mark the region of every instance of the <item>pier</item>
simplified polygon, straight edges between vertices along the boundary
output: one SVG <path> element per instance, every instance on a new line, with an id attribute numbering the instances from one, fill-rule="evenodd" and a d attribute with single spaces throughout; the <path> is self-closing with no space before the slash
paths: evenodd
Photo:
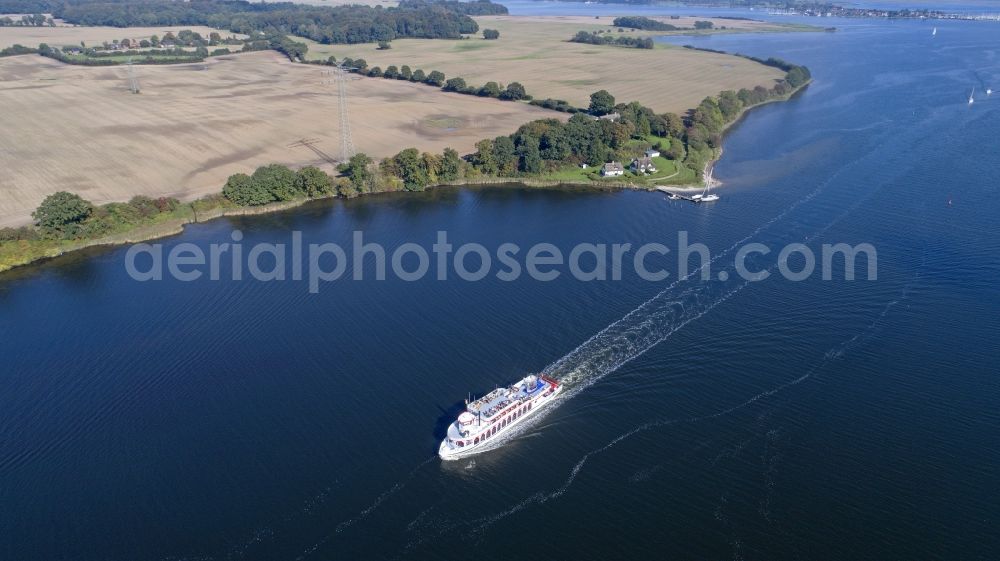
<path id="1" fill-rule="evenodd" d="M 679 193 L 672 191 L 669 187 L 661 186 L 656 186 L 656 190 L 666 194 L 673 200 L 683 200 L 688 201 L 693 203 L 697 203 L 701 202 L 700 199 L 693 198 L 690 196 Z"/>

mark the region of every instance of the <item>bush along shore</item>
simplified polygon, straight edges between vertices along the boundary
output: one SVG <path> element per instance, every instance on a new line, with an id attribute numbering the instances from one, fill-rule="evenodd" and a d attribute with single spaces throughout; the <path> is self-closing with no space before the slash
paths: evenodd
<path id="1" fill-rule="evenodd" d="M 339 165 L 335 176 L 311 165 L 295 171 L 281 164 L 263 165 L 251 174 L 238 173 L 230 176 L 220 192 L 185 204 L 173 198 L 136 197 L 125 203 L 115 202 L 97 206 L 68 191 L 49 195 L 33 214 L 34 224 L 17 228 L 0 228 L 0 271 L 87 247 L 137 242 L 179 233 L 185 224 L 231 215 L 256 214 L 291 208 L 311 200 L 335 197 L 348 198 L 374 193 L 423 190 L 439 185 L 486 184 L 651 189 L 658 185 L 699 185 L 708 167 L 720 156 L 723 133 L 749 109 L 762 104 L 786 99 L 811 81 L 808 68 L 769 58 L 765 63 L 784 69 L 787 75 L 770 89 L 762 87 L 724 92 L 704 100 L 684 117 L 670 113 L 658 114 L 638 102 L 618 103 L 608 91 L 593 92 L 588 109 L 574 109 L 570 120 L 544 119 L 528 122 L 512 134 L 479 141 L 473 153 L 463 156 L 448 147 L 440 155 L 409 148 L 379 162 L 362 153 Z M 601 169 L 614 162 L 629 170 L 606 178 Z M 652 170 L 629 169 L 632 162 L 652 164 Z"/>

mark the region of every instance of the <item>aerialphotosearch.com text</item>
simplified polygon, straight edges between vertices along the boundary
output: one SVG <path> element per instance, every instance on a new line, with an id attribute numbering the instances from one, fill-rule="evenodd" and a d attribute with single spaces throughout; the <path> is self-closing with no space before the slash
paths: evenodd
<path id="1" fill-rule="evenodd" d="M 142 243 L 131 246 L 125 254 L 125 268 L 132 279 L 143 282 L 171 279 L 188 283 L 200 279 L 241 281 L 250 279 L 258 282 L 307 281 L 309 293 L 319 293 L 323 284 L 338 281 L 383 281 L 391 277 L 412 283 L 432 276 L 437 280 L 481 281 L 491 276 L 508 283 L 525 277 L 545 283 L 567 274 L 580 281 L 620 281 L 630 268 L 640 279 L 657 283 L 670 278 L 668 259 L 676 264 L 674 278 L 706 281 L 727 280 L 734 274 L 747 281 L 762 281 L 776 274 L 788 281 L 803 281 L 818 273 L 823 280 L 838 278 L 854 281 L 857 271 L 864 280 L 877 280 L 877 250 L 870 244 L 823 244 L 816 248 L 795 242 L 776 249 L 756 242 L 729 249 L 715 259 L 706 244 L 691 241 L 687 231 L 679 231 L 673 248 L 659 242 L 637 243 L 580 243 L 568 249 L 543 242 L 524 247 L 510 241 L 491 248 L 475 242 L 452 244 L 446 231 L 437 231 L 435 242 L 428 247 L 410 241 L 390 248 L 365 240 L 363 232 L 354 230 L 350 244 L 326 243 L 304 243 L 301 231 L 291 232 L 287 243 L 256 243 L 245 246 L 241 230 L 233 230 L 228 241 L 205 246 L 187 242 L 171 245 Z"/>

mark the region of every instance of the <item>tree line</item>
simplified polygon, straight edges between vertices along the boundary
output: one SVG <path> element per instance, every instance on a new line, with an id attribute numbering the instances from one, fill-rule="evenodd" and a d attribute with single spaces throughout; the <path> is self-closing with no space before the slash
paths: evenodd
<path id="1" fill-rule="evenodd" d="M 684 28 L 642 16 L 624 16 L 613 19 L 613 25 L 620 28 L 627 28 L 639 30 L 662 31 L 678 31 L 691 28 Z M 708 30 L 714 28 L 714 22 L 707 20 L 695 20 L 693 29 L 698 30 Z M 677 19 L 676 15 L 671 18 Z"/>
<path id="2" fill-rule="evenodd" d="M 571 42 L 600 45 L 612 45 L 626 47 L 645 49 L 654 49 L 654 42 L 651 38 L 645 37 L 632 37 L 622 36 L 614 37 L 610 35 L 597 32 L 580 31 L 569 40 Z"/>
<path id="3" fill-rule="evenodd" d="M 160 215 L 175 213 L 182 205 L 177 199 L 168 197 L 152 198 L 144 196 L 136 196 L 126 203 L 113 202 L 97 206 L 73 193 L 62 191 L 47 196 L 32 214 L 35 225 L 17 228 L 0 228 L 0 242 L 45 240 L 50 241 L 98 238 L 112 233 L 124 231 L 136 226 L 153 221 Z"/>
<path id="4" fill-rule="evenodd" d="M 75 47 L 57 48 L 42 42 L 36 50 L 18 45 L 0 50 L 0 57 L 35 53 L 69 64 L 88 66 L 107 66 L 123 64 L 121 57 L 134 57 L 133 63 L 142 64 L 169 64 L 199 62 L 210 56 L 218 56 L 232 53 L 228 48 L 215 49 L 210 52 L 206 46 L 242 44 L 241 52 L 272 50 L 280 52 L 294 62 L 304 62 L 308 48 L 305 43 L 294 41 L 284 35 L 254 32 L 245 40 L 223 39 L 216 33 L 210 33 L 210 38 L 207 42 L 197 33 L 187 30 L 181 30 L 176 37 L 169 31 L 161 41 L 155 34 L 150 39 L 133 42 L 127 39 L 113 43 L 126 50 L 101 50 L 81 44 L 79 52 L 83 57 L 73 56 L 69 51 Z M 197 47 L 192 52 L 178 46 L 166 48 L 167 44 Z M 105 44 L 102 48 L 107 49 L 109 45 Z"/>
<path id="5" fill-rule="evenodd" d="M 770 59 L 772 67 L 779 65 L 787 69 L 784 79 L 777 81 L 771 89 L 760 86 L 750 89 L 743 88 L 738 91 L 725 90 L 717 96 L 705 98 L 689 116 L 685 139 L 688 150 L 688 158 L 697 170 L 712 158 L 715 150 L 721 145 L 721 134 L 725 127 L 737 119 L 745 109 L 775 99 L 784 98 L 810 81 L 811 75 L 808 67 L 795 65 L 776 59 Z"/>
<path id="6" fill-rule="evenodd" d="M 471 16 L 492 15 L 509 15 L 508 8 L 500 4 L 493 3 L 489 0 L 474 0 L 470 1 L 448 0 L 438 0 L 431 2 L 424 0 L 402 0 L 397 6 L 408 9 L 421 7 L 432 5 L 443 7 L 453 12 Z"/>
<path id="7" fill-rule="evenodd" d="M 436 70 L 426 73 L 421 69 L 412 70 L 408 65 L 397 66 L 390 65 L 383 69 L 378 65 L 370 67 L 365 59 L 354 59 L 345 57 L 339 64 L 355 73 L 374 78 L 394 79 L 426 84 L 441 88 L 445 91 L 495 98 L 507 101 L 531 100 L 532 96 L 527 93 L 523 85 L 518 82 L 512 82 L 505 87 L 494 81 L 490 81 L 479 87 L 469 86 L 463 78 L 459 77 L 447 79 L 444 73 Z M 338 61 L 333 55 L 324 60 L 308 61 L 313 64 L 336 66 Z"/>
<path id="8" fill-rule="evenodd" d="M 114 52 L 90 52 L 84 57 L 75 57 L 67 54 L 61 49 L 42 43 L 35 52 L 42 56 L 54 59 L 64 63 L 85 66 L 107 66 L 123 64 L 120 60 L 110 58 L 114 56 L 133 56 L 137 58 L 133 62 L 144 64 L 165 64 L 186 63 L 203 61 L 210 54 L 206 48 L 200 47 L 194 52 L 189 52 L 179 47 L 172 49 L 161 49 L 153 53 L 146 51 L 133 50 Z"/>
<path id="9" fill-rule="evenodd" d="M 0 17 L 0 27 L 15 27 L 19 26 L 30 27 L 39 27 L 46 26 L 55 27 L 54 19 L 43 14 L 39 13 L 37 14 L 30 14 L 22 15 L 19 19 L 15 20 L 9 16 Z"/>
<path id="10" fill-rule="evenodd" d="M 0 49 L 0 57 L 13 56 L 38 53 L 38 49 L 22 46 L 24 45 L 16 44 L 12 46 Z"/>
<path id="11" fill-rule="evenodd" d="M 196 2 L 180 2 L 173 0 L 146 0 L 139 2 L 128 0 L 0 0 L 0 13 L 49 13 L 68 22 L 81 25 L 122 27 L 153 26 L 204 25 L 240 33 L 262 32 L 299 35 L 323 43 L 361 43 L 392 40 L 399 37 L 422 38 L 459 38 L 464 34 L 478 33 L 478 24 L 466 13 L 506 13 L 506 8 L 484 0 L 468 4 L 451 0 L 436 1 L 418 0 L 405 1 L 398 7 L 388 8 L 358 5 L 338 6 L 316 6 L 283 2 L 269 3 L 238 0 L 200 0 Z"/>
<path id="12" fill-rule="evenodd" d="M 514 178 L 534 176 L 578 164 L 597 166 L 612 160 L 625 160 L 636 155 L 637 145 L 649 146 L 649 137 L 655 139 L 651 146 L 700 174 L 721 144 L 722 131 L 749 107 L 787 96 L 811 79 L 808 68 L 769 58 L 772 66 L 787 68 L 786 75 L 771 88 L 730 90 L 706 98 L 684 117 L 671 113 L 659 114 L 637 102 L 619 103 L 605 89 L 591 94 L 588 109 L 577 111 L 567 122 L 545 118 L 522 125 L 514 134 L 478 141 L 472 154 L 463 157 L 449 147 L 440 155 L 409 148 L 379 162 L 361 153 L 339 166 L 337 178 L 311 165 L 296 171 L 279 164 L 263 165 L 250 175 L 239 173 L 229 177 L 220 196 L 210 196 L 191 203 L 192 210 L 225 206 L 255 206 L 284 201 L 335 196 L 350 197 L 372 192 L 405 190 L 418 191 L 435 184 L 484 177 Z M 33 214 L 34 227 L 0 229 L 0 241 L 63 240 L 96 238 L 154 220 L 156 216 L 177 211 L 182 206 L 176 199 L 135 197 L 127 203 L 111 203 L 97 207 L 70 192 L 57 192 L 46 199 Z M 446 83 L 443 74 L 435 71 L 437 81 Z M 412 81 L 418 72 L 409 73 Z"/>
<path id="13" fill-rule="evenodd" d="M 625 160 L 638 155 L 636 140 L 657 139 L 651 145 L 670 159 L 681 161 L 700 176 L 706 163 L 713 158 L 721 142 L 722 131 L 748 108 L 787 95 L 810 80 L 808 68 L 790 65 L 786 77 L 770 89 L 762 87 L 721 92 L 718 96 L 706 97 L 697 108 L 683 117 L 673 113 L 657 113 L 637 102 L 620 103 L 606 90 L 594 92 L 587 110 L 578 109 L 567 122 L 551 119 L 536 120 L 521 126 L 514 134 L 478 141 L 475 151 L 458 164 L 454 153 L 435 156 L 409 149 L 376 164 L 364 155 L 356 156 L 344 170 L 361 193 L 370 190 L 419 190 L 438 182 L 486 176 L 508 178 L 529 177 L 575 165 L 598 166 L 611 160 Z M 441 172 L 440 162 L 449 162 L 446 174 Z M 605 114 L 615 118 L 600 119 Z"/>
<path id="14" fill-rule="evenodd" d="M 682 28 L 646 17 L 642 16 L 624 16 L 613 19 L 613 25 L 617 27 L 636 29 L 640 30 L 663 31 L 672 31 L 679 30 Z"/>
<path id="15" fill-rule="evenodd" d="M 296 171 L 277 163 L 260 167 L 251 174 L 238 173 L 229 177 L 220 196 L 209 196 L 189 204 L 192 211 L 229 206 L 257 206 L 277 202 L 336 196 L 350 198 L 364 193 L 405 190 L 418 191 L 435 184 L 484 177 L 514 178 L 534 176 L 573 164 L 597 166 L 612 160 L 625 160 L 634 155 L 636 139 L 659 138 L 652 146 L 700 173 L 720 145 L 722 131 L 748 108 L 791 93 L 811 79 L 807 67 L 791 65 L 785 78 L 770 89 L 762 87 L 721 92 L 718 96 L 707 97 L 685 117 L 670 113 L 659 114 L 637 102 L 619 103 L 606 91 L 593 92 L 587 112 L 579 111 L 566 122 L 545 118 L 522 125 L 514 134 L 478 141 L 472 154 L 463 157 L 449 147 L 439 155 L 408 148 L 378 162 L 360 152 L 338 167 L 340 176 L 335 177 L 311 165 Z M 158 216 L 178 212 L 184 205 L 172 198 L 135 197 L 126 203 L 109 203 L 98 207 L 74 194 L 61 191 L 47 197 L 32 215 L 36 223 L 30 227 L 0 229 L 0 243 L 21 241 L 94 239 L 156 220 Z M 598 115 L 616 114 L 614 119 L 598 119 Z"/>

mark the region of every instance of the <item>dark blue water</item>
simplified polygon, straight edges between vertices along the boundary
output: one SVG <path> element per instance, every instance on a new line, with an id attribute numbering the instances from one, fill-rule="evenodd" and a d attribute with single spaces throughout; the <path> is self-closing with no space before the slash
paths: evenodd
<path id="1" fill-rule="evenodd" d="M 528 559 L 680 558 L 685 559 L 993 559 L 1000 544 L 998 472 L 1000 316 L 998 215 L 1000 96 L 966 105 L 970 89 L 1000 84 L 1000 37 L 992 25 L 940 23 L 936 39 L 924 23 L 855 21 L 835 33 L 678 38 L 673 41 L 794 61 L 811 67 L 816 81 L 793 100 L 755 110 L 730 135 L 716 174 L 725 184 L 715 206 L 671 203 L 658 194 L 457 188 L 315 205 L 283 214 L 199 224 L 164 244 L 227 242 L 234 228 L 244 232 L 244 244 L 287 242 L 293 229 L 310 241 L 349 244 L 353 230 L 390 247 L 413 241 L 429 247 L 440 229 L 454 242 L 552 244 L 662 242 L 674 248 L 680 229 L 719 255 L 712 272 L 732 269 L 732 245 L 748 239 L 776 248 L 788 243 L 871 243 L 878 249 L 878 279 L 788 282 L 776 276 L 763 282 L 647 282 L 627 270 L 622 281 L 581 282 L 564 275 L 553 281 L 337 281 L 310 295 L 304 282 L 134 282 L 124 272 L 124 249 L 95 250 L 3 275 L 0 285 L 0 558 L 16 560 L 317 559 L 465 559 L 476 556 Z M 527 433 L 470 462 L 440 462 L 434 454 L 441 430 L 468 392 L 480 393 L 543 368 L 565 380 L 566 399 Z"/>

